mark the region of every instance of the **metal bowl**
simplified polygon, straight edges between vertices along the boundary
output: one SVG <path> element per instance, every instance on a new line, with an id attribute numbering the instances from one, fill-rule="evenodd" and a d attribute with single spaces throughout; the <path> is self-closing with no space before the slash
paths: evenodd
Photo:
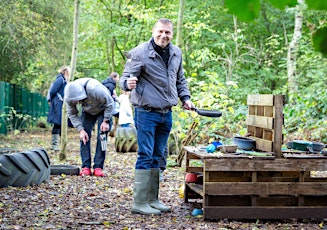
<path id="1" fill-rule="evenodd" d="M 234 144 L 238 146 L 239 149 L 248 150 L 255 150 L 256 148 L 256 141 L 250 138 L 242 137 L 237 137 L 239 136 L 233 138 L 233 140 Z"/>

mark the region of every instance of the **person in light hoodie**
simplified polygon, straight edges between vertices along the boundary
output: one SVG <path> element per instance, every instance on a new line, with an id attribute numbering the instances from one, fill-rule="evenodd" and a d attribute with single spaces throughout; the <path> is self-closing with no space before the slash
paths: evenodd
<path id="1" fill-rule="evenodd" d="M 92 175 L 101 177 L 105 176 L 103 171 L 106 152 L 102 150 L 101 146 L 100 135 L 102 133 L 108 134 L 109 128 L 109 124 L 113 111 L 114 101 L 106 87 L 102 83 L 95 79 L 91 78 L 81 78 L 67 84 L 65 91 L 65 95 L 64 100 L 66 104 L 67 112 L 68 116 L 74 127 L 78 130 L 80 139 L 80 152 L 82 163 L 82 169 L 80 175 L 83 176 L 90 176 Z M 97 143 L 94 157 L 93 172 L 92 171 L 91 144 L 92 130 L 97 121 L 98 122 L 97 137 Z M 81 107 L 81 116 L 79 116 L 78 103 Z"/>

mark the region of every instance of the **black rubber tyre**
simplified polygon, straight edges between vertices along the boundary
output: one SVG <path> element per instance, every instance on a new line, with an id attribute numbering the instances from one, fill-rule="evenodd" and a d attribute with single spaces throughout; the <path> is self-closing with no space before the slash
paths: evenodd
<path id="1" fill-rule="evenodd" d="M 33 149 L 21 152 L 12 153 L 0 154 L 0 187 L 5 187 L 9 186 L 18 187 L 22 187 L 30 185 L 37 185 L 49 179 L 50 177 L 50 161 L 49 157 L 47 153 L 44 149 L 40 148 L 41 149 Z"/>
<path id="2" fill-rule="evenodd" d="M 135 127 L 119 127 L 116 129 L 115 146 L 116 152 L 123 152 L 121 153 L 130 152 L 137 152 L 138 148 L 137 139 L 137 131 Z"/>
<path id="3" fill-rule="evenodd" d="M 70 175 L 79 175 L 80 171 L 80 168 L 76 166 L 70 165 L 51 165 L 51 175 L 59 175 L 63 174 Z"/>

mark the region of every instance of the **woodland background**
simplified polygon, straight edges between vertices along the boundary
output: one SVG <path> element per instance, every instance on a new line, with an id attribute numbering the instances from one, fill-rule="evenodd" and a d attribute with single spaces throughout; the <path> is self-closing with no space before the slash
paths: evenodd
<path id="1" fill-rule="evenodd" d="M 286 139 L 297 138 L 327 142 L 327 105 L 326 80 L 327 72 L 326 57 L 321 52 L 317 52 L 312 44 L 312 36 L 318 29 L 326 27 L 327 10 L 324 1 L 307 1 L 308 3 L 319 2 L 322 10 L 312 10 L 301 0 L 291 0 L 282 3 L 272 0 L 245 0 L 239 1 L 217 0 L 213 1 L 131 0 L 81 0 L 80 5 L 78 32 L 78 48 L 75 78 L 90 77 L 103 80 L 113 71 L 122 73 L 125 61 L 125 53 L 140 43 L 150 39 L 152 26 L 159 17 L 171 18 L 175 25 L 175 38 L 173 42 L 181 47 L 183 52 L 185 75 L 189 82 L 192 98 L 197 107 L 221 110 L 224 116 L 215 120 L 196 117 L 194 113 L 182 110 L 180 106 L 174 108 L 174 121 L 173 134 L 182 140 L 189 125 L 196 119 L 201 119 L 201 124 L 198 128 L 201 132 L 197 141 L 246 134 L 245 119 L 247 111 L 246 100 L 248 94 L 281 94 L 286 95 L 284 131 Z M 63 65 L 69 65 L 72 53 L 74 6 L 74 0 L 36 0 L 32 1 L 22 0 L 1 0 L 0 5 L 0 81 L 9 82 L 46 95 L 49 85 L 55 78 L 57 69 Z M 253 8 L 253 15 L 242 14 L 249 5 Z M 232 16 L 231 11 L 239 16 Z M 299 18 L 301 25 L 299 29 Z"/>
<path id="2" fill-rule="evenodd" d="M 223 116 L 217 119 L 199 117 L 193 112 L 183 111 L 180 105 L 174 108 L 174 122 L 172 136 L 180 140 L 185 136 L 190 125 L 199 120 L 197 143 L 223 137 L 227 143 L 233 135 L 246 135 L 245 121 L 247 110 L 246 102 L 248 94 L 283 94 L 286 98 L 284 113 L 284 140 L 295 138 L 327 142 L 327 100 L 326 85 L 327 77 L 326 47 L 319 49 L 313 43 L 316 31 L 326 28 L 327 10 L 327 0 L 307 0 L 308 6 L 301 0 L 211 0 L 207 1 L 191 0 L 184 1 L 162 0 L 80 0 L 78 47 L 75 78 L 90 77 L 103 81 L 113 70 L 121 74 L 126 59 L 125 53 L 140 43 L 150 39 L 152 26 L 158 18 L 168 17 L 175 23 L 175 38 L 173 42 L 181 47 L 183 52 L 185 75 L 189 82 L 193 102 L 200 108 L 222 110 Z M 166 181 L 162 185 L 162 200 L 173 208 L 173 212 L 159 217 L 130 215 L 130 205 L 132 200 L 133 169 L 137 153 L 119 154 L 111 145 L 106 162 L 106 178 L 89 178 L 63 175 L 50 177 L 50 182 L 24 188 L 11 187 L 0 189 L 0 226 L 4 229 L 327 229 L 324 220 L 279 220 L 275 222 L 257 220 L 240 222 L 225 219 L 214 222 L 204 222 L 200 216 L 191 216 L 194 205 L 184 203 L 178 195 L 184 179 L 184 167 L 169 167 L 165 174 Z M 0 0 L 0 81 L 8 82 L 45 95 L 60 66 L 70 64 L 73 40 L 74 0 Z M 23 150 L 38 147 L 50 149 L 51 127 L 35 131 L 31 128 L 27 133 L 12 129 L 7 136 L 0 136 L 0 147 Z M 75 130 L 69 130 L 66 164 L 80 165 L 78 135 Z M 52 164 L 60 164 L 57 152 L 49 152 Z M 311 7 L 318 2 L 318 7 Z M 175 165 L 174 161 L 167 166 Z M 247 7 L 252 9 L 249 14 Z"/>

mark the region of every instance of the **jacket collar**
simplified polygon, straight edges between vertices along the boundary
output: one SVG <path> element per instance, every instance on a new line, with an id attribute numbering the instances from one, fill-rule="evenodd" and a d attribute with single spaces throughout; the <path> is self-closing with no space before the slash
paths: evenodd
<path id="1" fill-rule="evenodd" d="M 151 40 L 154 38 L 151 38 L 148 42 L 147 46 L 149 51 L 149 57 L 150 57 L 154 58 L 156 54 L 156 52 L 154 46 L 153 47 Z M 168 44 L 170 45 L 166 47 L 169 48 L 169 52 L 170 56 L 171 56 L 175 55 L 175 51 L 174 46 L 170 43 Z M 154 41 L 153 43 L 155 44 Z M 161 46 L 160 48 L 162 49 Z"/>

